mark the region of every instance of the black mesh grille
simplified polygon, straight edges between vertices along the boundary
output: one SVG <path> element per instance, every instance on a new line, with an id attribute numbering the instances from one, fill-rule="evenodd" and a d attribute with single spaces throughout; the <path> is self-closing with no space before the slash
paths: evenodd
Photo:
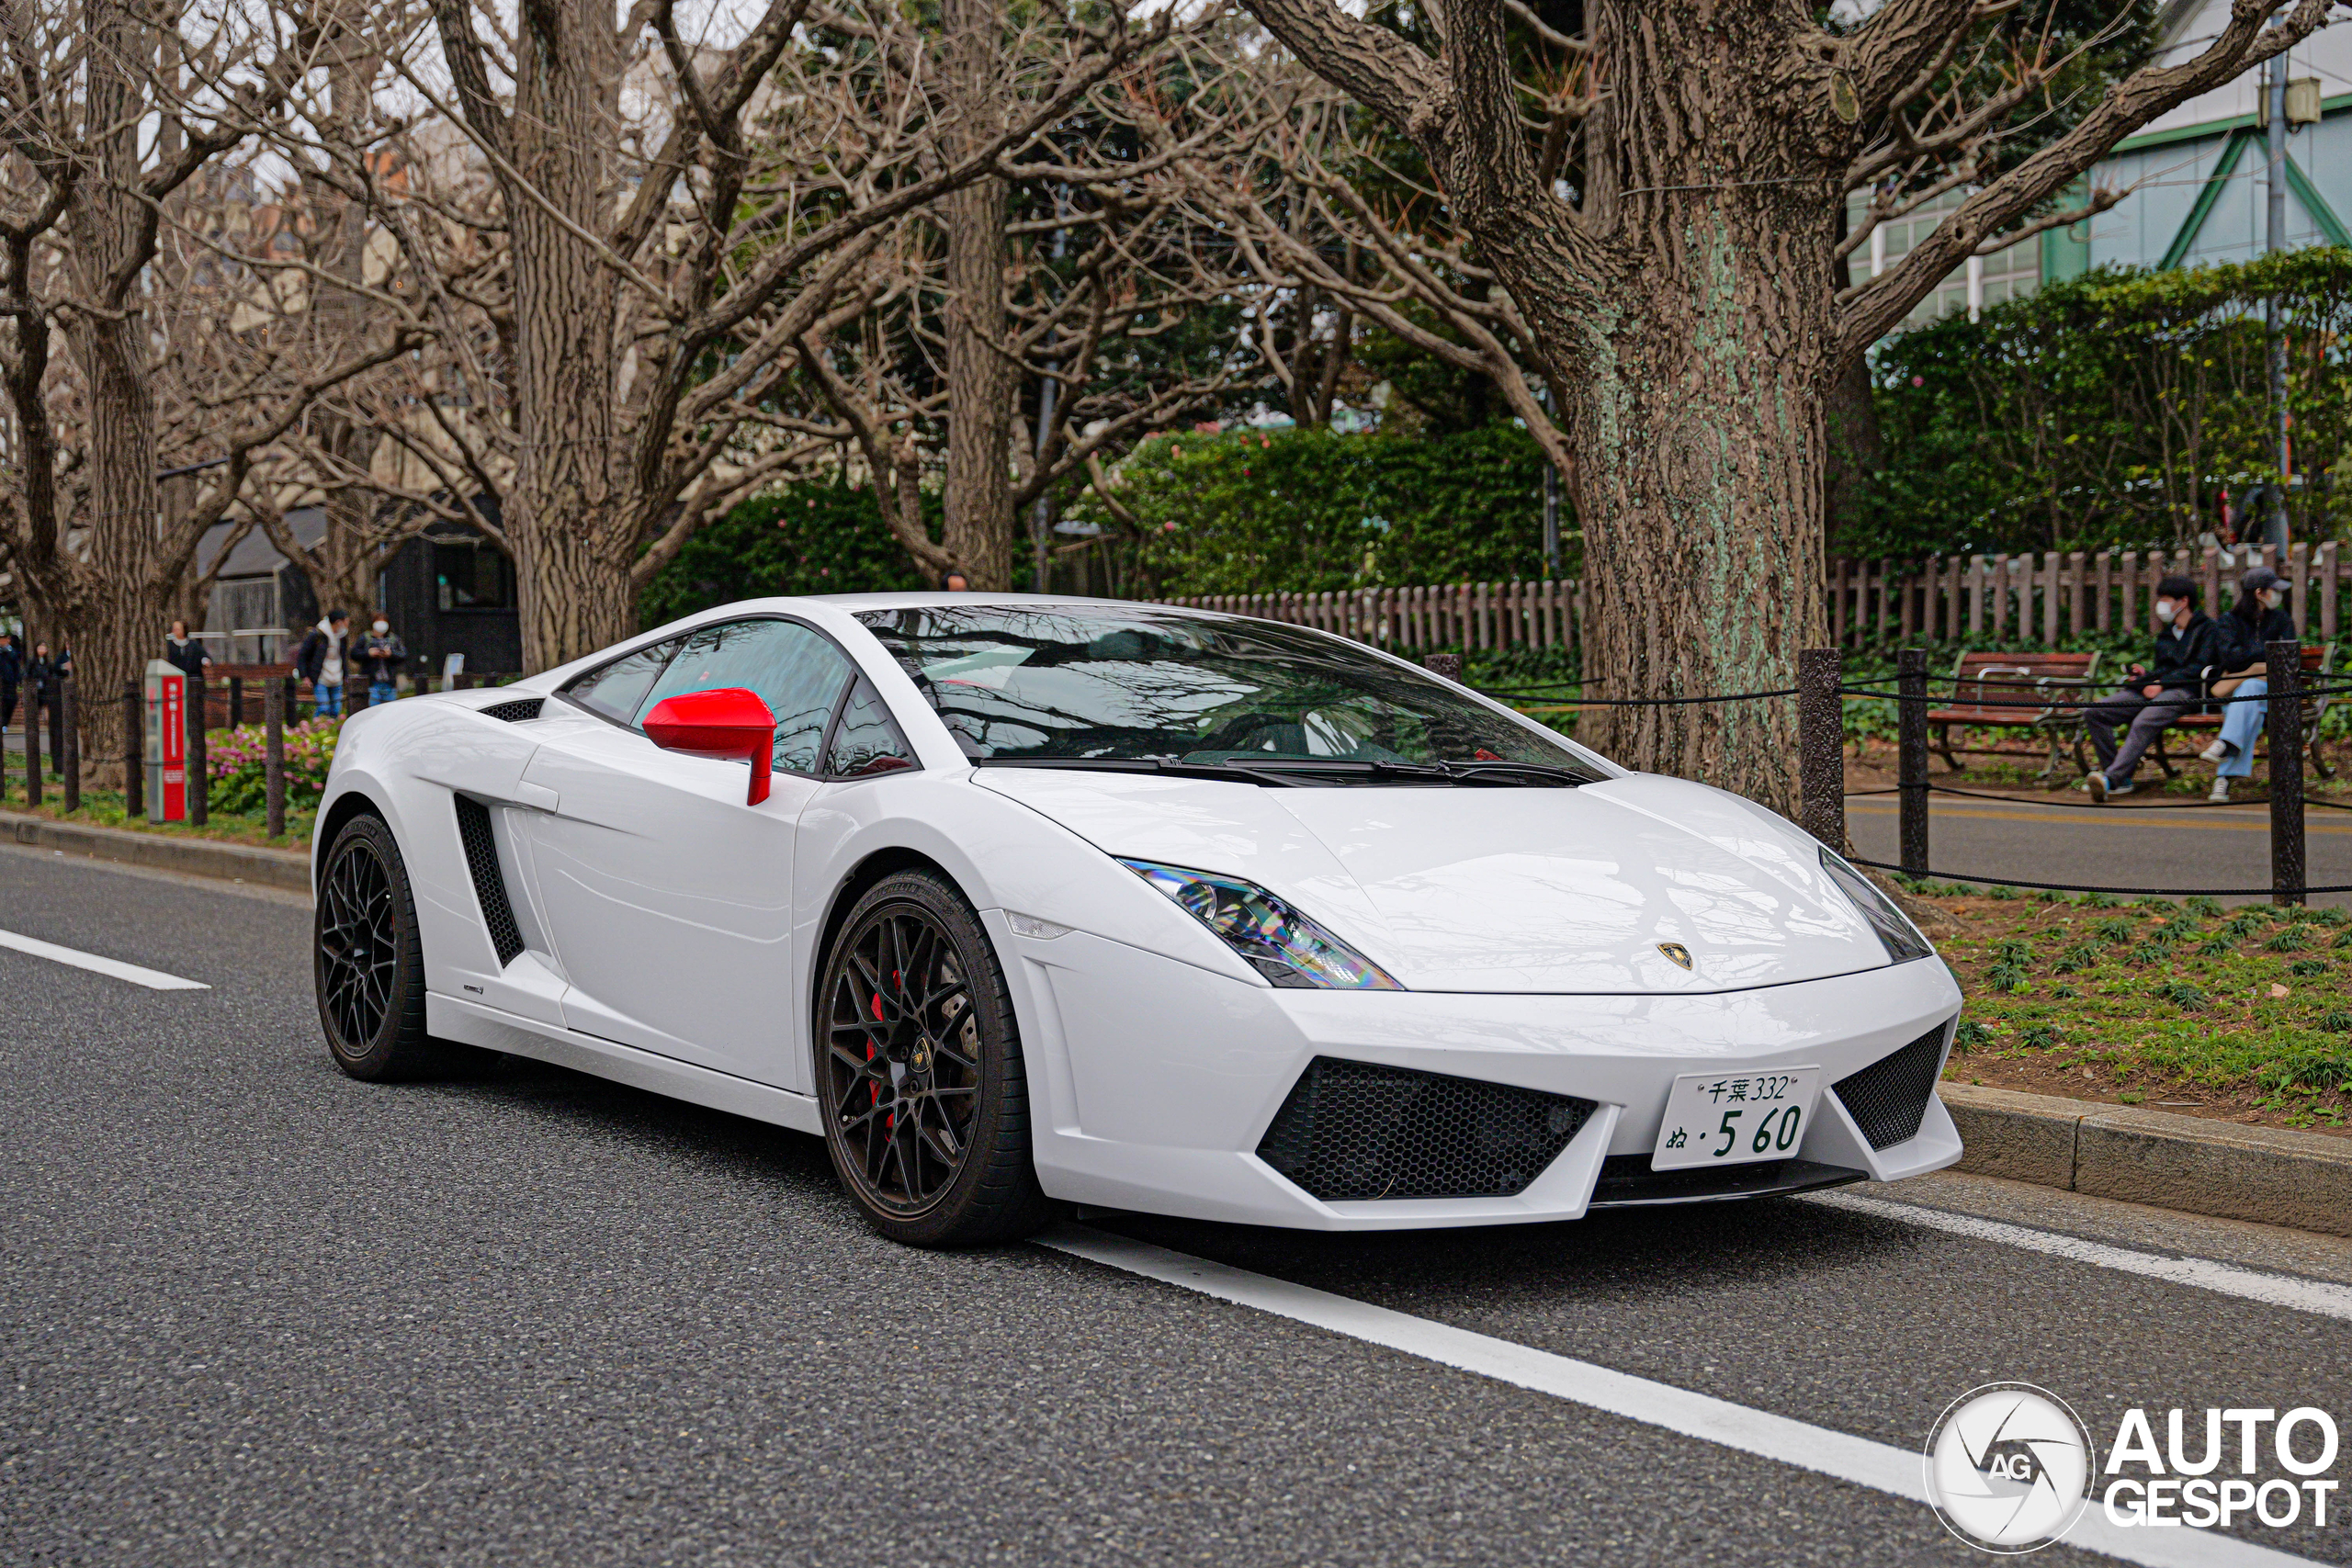
<path id="1" fill-rule="evenodd" d="M 1873 1150 L 1883 1150 L 1917 1135 L 1940 1066 L 1947 1024 L 1939 1023 L 1916 1040 L 1835 1084 L 1834 1090 Z"/>
<path id="2" fill-rule="evenodd" d="M 510 964 L 525 946 L 509 902 L 498 858 L 488 808 L 481 802 L 463 795 L 456 795 L 456 814 L 461 840 L 486 927 L 502 966 Z"/>
<path id="3" fill-rule="evenodd" d="M 1256 1151 L 1261 1158 L 1314 1197 L 1325 1201 L 1510 1196 L 1523 1190 L 1557 1156 L 1592 1113 L 1593 1101 L 1471 1079 L 1317 1056 L 1296 1082 Z"/>
<path id="4" fill-rule="evenodd" d="M 545 699 L 540 696 L 511 700 L 487 705 L 478 711 L 490 717 L 509 722 L 515 722 L 536 718 L 540 716 Z"/>

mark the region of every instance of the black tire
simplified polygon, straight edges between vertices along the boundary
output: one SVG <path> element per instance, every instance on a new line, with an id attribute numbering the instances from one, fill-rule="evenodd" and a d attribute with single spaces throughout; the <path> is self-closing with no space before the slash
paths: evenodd
<path id="1" fill-rule="evenodd" d="M 337 833 L 322 864 L 314 919 L 314 985 L 322 1029 L 336 1066 L 352 1077 L 371 1082 L 401 1081 L 478 1072 L 496 1059 L 496 1054 L 431 1038 L 425 1031 L 425 982 L 412 893 L 397 842 L 382 818 L 365 813 L 350 818 Z"/>
<path id="2" fill-rule="evenodd" d="M 869 1224 L 883 1235 L 910 1245 L 944 1249 L 1002 1243 L 1028 1235 L 1051 1218 L 1054 1207 L 1038 1188 L 1032 1156 L 1028 1097 L 1016 1022 L 1003 973 L 976 913 L 953 886 L 935 874 L 910 871 L 889 875 L 863 894 L 842 924 L 820 975 L 814 1021 L 816 1085 L 828 1149 L 839 1179 Z"/>

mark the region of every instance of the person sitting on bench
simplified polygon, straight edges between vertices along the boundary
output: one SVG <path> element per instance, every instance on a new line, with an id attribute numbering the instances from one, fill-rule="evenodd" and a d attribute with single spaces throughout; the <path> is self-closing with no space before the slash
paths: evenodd
<path id="1" fill-rule="evenodd" d="M 2199 609 L 2199 591 L 2191 578 L 2172 574 L 2159 582 L 2154 609 L 2160 626 L 2153 667 L 2132 665 L 2130 683 L 2085 709 L 2085 728 L 2101 762 L 2084 782 L 2095 802 L 2130 793 L 2138 762 L 2164 728 L 2201 703 L 2210 671 L 2224 650 L 2220 626 Z M 2119 748 L 2113 731 L 2128 723 L 2128 735 Z"/>
<path id="2" fill-rule="evenodd" d="M 2229 645 L 2220 665 L 2225 677 L 2213 682 L 2211 695 L 2240 699 L 2222 704 L 2223 720 L 2220 737 L 2199 755 L 2219 764 L 2210 800 L 2227 802 L 2231 779 L 2251 776 L 2254 748 L 2267 720 L 2267 701 L 2245 700 L 2267 695 L 2265 648 L 2268 642 L 2297 640 L 2294 620 L 2283 607 L 2285 584 L 2270 568 L 2257 567 L 2245 573 L 2234 609 L 2219 618 L 2219 626 Z"/>

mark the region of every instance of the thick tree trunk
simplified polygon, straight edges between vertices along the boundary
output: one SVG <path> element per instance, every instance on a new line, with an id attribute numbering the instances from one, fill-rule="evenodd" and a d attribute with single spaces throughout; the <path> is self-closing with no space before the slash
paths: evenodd
<path id="1" fill-rule="evenodd" d="M 551 206 L 581 231 L 596 234 L 608 223 L 614 196 L 604 157 L 617 109 L 620 68 L 612 13 L 574 0 L 524 9 L 530 34 L 512 125 L 516 171 L 537 197 L 510 185 L 503 208 L 512 231 L 518 458 L 503 526 L 514 552 L 520 592 L 524 664 L 533 671 L 581 658 L 628 635 L 635 626 L 628 577 L 636 510 L 628 505 L 615 388 L 617 283 L 592 246 L 545 209 Z"/>
<path id="2" fill-rule="evenodd" d="M 1528 312 L 1549 358 L 1577 372 L 1552 378 L 1568 394 L 1576 461 L 1576 502 L 1591 570 L 1584 669 L 1606 698 L 1715 695 L 1792 686 L 1797 651 L 1821 636 L 1826 394 L 1831 380 L 1827 262 L 1823 246 L 1800 243 L 1810 227 L 1774 209 L 1791 197 L 1768 192 L 1659 201 L 1638 262 L 1621 281 L 1622 310 L 1597 316 L 1578 311 L 1544 235 L 1522 223 L 1495 222 L 1487 247 L 1500 278 Z M 1794 708 L 1788 698 L 1741 703 L 1587 710 L 1578 734 L 1626 765 L 1711 782 L 1785 811 L 1796 806 Z"/>
<path id="3" fill-rule="evenodd" d="M 980 178 L 943 200 L 947 243 L 945 329 L 949 404 L 943 542 L 976 589 L 1000 591 L 1011 587 L 1016 541 L 1010 462 L 1012 423 L 1021 383 L 1018 369 L 996 346 L 1009 335 L 1005 297 L 1007 188 L 1000 179 Z M 996 136 L 1002 119 L 1001 85 L 998 79 L 1001 12 L 985 0 L 949 0 L 944 11 L 950 76 L 956 102 L 957 126 L 952 142 L 959 155 Z"/>

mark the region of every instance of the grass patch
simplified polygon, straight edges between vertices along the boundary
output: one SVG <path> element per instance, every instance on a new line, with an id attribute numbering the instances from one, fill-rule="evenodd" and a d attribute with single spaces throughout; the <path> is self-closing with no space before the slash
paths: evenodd
<path id="1" fill-rule="evenodd" d="M 2330 912 L 2246 907 L 2221 920 L 2219 906 L 2011 902 L 1969 899 L 1962 933 L 1939 944 L 1969 1000 L 1949 1072 L 1955 1077 L 2140 1103 L 2185 1103 L 2216 1113 L 2259 1112 L 2256 1119 L 2293 1126 L 2343 1126 L 2352 1107 L 2352 1010 L 2338 982 L 2336 952 L 2352 946 L 2352 931 L 2333 936 L 2343 917 Z"/>
<path id="2" fill-rule="evenodd" d="M 198 829 L 184 823 L 150 824 L 142 806 L 135 814 L 127 810 L 122 792 L 85 788 L 81 795 L 81 810 L 68 816 L 63 810 L 62 780 L 46 780 L 40 807 L 28 807 L 21 755 L 12 755 L 5 789 L 0 789 L 0 805 L 16 811 L 28 811 L 59 821 L 128 829 L 171 837 L 193 838 L 299 850 L 308 849 L 315 820 L 314 802 L 298 807 L 288 802 L 285 834 L 273 839 L 266 832 L 266 814 L 258 810 L 247 813 L 210 812 L 208 826 Z"/>

